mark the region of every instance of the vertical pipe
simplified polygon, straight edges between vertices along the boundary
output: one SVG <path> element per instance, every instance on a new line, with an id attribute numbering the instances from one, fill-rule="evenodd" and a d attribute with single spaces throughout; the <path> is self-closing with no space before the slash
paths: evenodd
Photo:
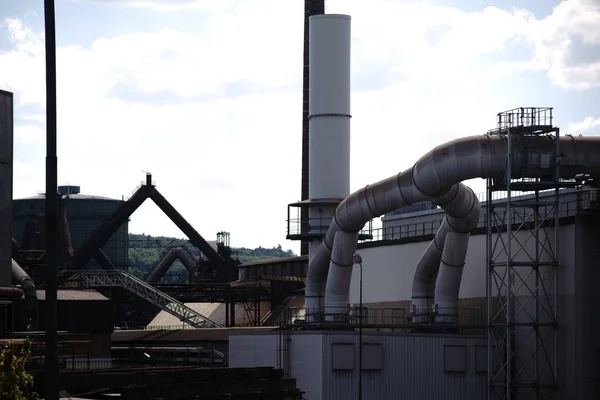
<path id="1" fill-rule="evenodd" d="M 358 396 L 358 400 L 362 400 L 363 396 L 363 379 L 362 381 L 363 373 L 363 267 L 362 262 L 359 263 L 360 271 L 360 277 L 359 300 L 359 361 Z"/>
<path id="2" fill-rule="evenodd" d="M 44 0 L 45 22 L 46 85 L 46 124 L 47 136 L 45 208 L 46 218 L 46 268 L 47 272 L 46 281 L 46 347 L 45 370 L 45 400 L 59 400 L 58 385 L 57 332 L 57 227 L 58 208 L 57 183 L 57 128 L 56 79 L 56 51 L 55 28 L 55 13 L 54 0 Z"/>
<path id="3" fill-rule="evenodd" d="M 493 296 L 492 289 L 492 285 L 494 270 L 494 257 L 492 237 L 493 231 L 492 227 L 493 219 L 493 215 L 492 186 L 493 182 L 491 178 L 487 178 L 486 221 L 486 248 L 487 260 L 486 283 L 486 298 L 487 302 L 486 306 L 487 330 L 487 366 L 488 394 L 488 400 L 494 399 L 494 387 L 493 382 L 495 371 L 493 371 L 494 365 L 492 360 L 495 355 L 493 336 L 493 329 L 492 302 Z"/>
<path id="4" fill-rule="evenodd" d="M 10 286 L 12 281 L 11 265 L 12 243 L 12 234 L 11 230 L 12 220 L 13 166 L 13 94 L 0 90 L 0 288 Z"/>
<path id="5" fill-rule="evenodd" d="M 535 205 L 534 220 L 535 260 L 536 265 L 535 268 L 534 299 L 535 297 L 534 318 L 534 323 L 538 326 L 540 321 L 539 317 L 540 313 L 540 292 L 539 288 L 540 282 L 540 263 L 541 259 L 540 254 L 540 236 L 538 227 L 540 222 L 540 208 L 539 201 L 540 203 L 539 190 L 535 190 Z M 539 360 L 540 338 L 539 331 L 535 331 L 535 353 L 534 366 L 535 370 L 534 379 L 536 382 L 540 382 Z M 544 207 L 545 216 L 543 217 L 544 221 L 547 217 L 547 208 Z M 536 394 L 536 397 L 540 395 L 538 387 Z M 539 182 L 540 178 L 535 180 Z"/>
<path id="6" fill-rule="evenodd" d="M 512 337 L 513 333 L 512 324 L 512 287 L 511 283 L 512 271 L 512 251 L 511 247 L 512 227 L 512 209 L 511 205 L 512 197 L 511 181 L 512 177 L 512 135 L 509 127 L 507 133 L 507 160 L 506 175 L 507 197 L 505 214 L 506 228 L 506 272 L 505 276 L 506 284 L 506 320 L 505 324 L 506 334 L 506 352 L 507 356 L 506 367 L 507 372 L 506 389 L 506 399 L 511 400 L 512 396 Z"/>
<path id="7" fill-rule="evenodd" d="M 309 91 L 309 83 L 310 79 L 309 72 L 310 59 L 309 52 L 309 20 L 312 15 L 324 14 L 325 5 L 323 0 L 305 0 L 304 15 L 304 32 L 303 55 L 303 96 L 302 119 L 302 166 L 301 189 L 301 200 L 305 200 L 309 199 Z M 306 234 L 308 227 L 308 209 L 301 208 L 300 231 L 301 234 Z M 309 255 L 309 243 L 305 241 L 301 241 L 301 255 Z"/>
<path id="8" fill-rule="evenodd" d="M 556 271 L 559 267 L 560 244 L 559 229 L 560 214 L 559 203 L 560 191 L 559 187 L 560 179 L 560 167 L 561 163 L 560 142 L 560 129 L 558 127 L 555 133 L 555 180 L 556 184 L 554 196 L 555 211 L 554 222 L 554 250 L 555 264 L 551 267 L 556 269 L 553 272 L 553 313 L 551 316 L 555 325 L 558 320 L 558 288 L 556 276 Z M 554 336 L 552 363 L 553 365 L 553 374 L 552 379 L 554 384 L 558 384 L 557 380 L 558 374 L 558 358 L 557 354 L 558 346 L 558 334 L 556 325 L 552 329 L 555 329 Z M 550 110 L 550 123 L 552 123 L 552 110 Z"/>

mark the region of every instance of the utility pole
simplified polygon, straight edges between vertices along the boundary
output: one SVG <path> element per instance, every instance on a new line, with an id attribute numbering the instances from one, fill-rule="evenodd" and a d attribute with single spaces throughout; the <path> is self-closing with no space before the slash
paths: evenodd
<path id="1" fill-rule="evenodd" d="M 45 372 L 44 376 L 45 384 L 45 400 L 59 400 L 59 381 L 57 343 L 58 339 L 57 324 L 57 255 L 58 246 L 57 239 L 58 206 L 57 183 L 57 116 L 56 93 L 56 50 L 55 27 L 55 13 L 54 0 L 44 0 L 45 36 L 46 76 L 46 135 L 47 147 L 46 152 L 45 226 L 46 258 L 46 311 Z"/>
<path id="2" fill-rule="evenodd" d="M 362 369 L 363 363 L 363 272 L 362 257 L 357 252 L 353 257 L 354 263 L 359 265 L 360 271 L 359 294 L 359 346 L 358 363 L 358 400 L 362 400 L 363 396 L 363 380 L 362 382 L 363 373 Z"/>

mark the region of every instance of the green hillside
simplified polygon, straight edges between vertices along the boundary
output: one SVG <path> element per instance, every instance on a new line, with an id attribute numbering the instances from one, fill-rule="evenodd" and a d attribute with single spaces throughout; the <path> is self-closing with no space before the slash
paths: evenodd
<path id="1" fill-rule="evenodd" d="M 166 249 L 177 246 L 186 247 L 197 259 L 200 255 L 199 250 L 193 247 L 187 240 L 160 236 L 152 236 L 140 234 L 129 234 L 129 258 L 130 272 L 141 278 L 145 278 L 162 257 Z M 237 258 L 242 262 L 248 262 L 268 259 L 297 256 L 292 250 L 284 250 L 279 246 L 272 248 L 267 248 L 259 247 L 254 249 L 244 248 L 232 248 L 233 258 Z M 165 280 L 168 282 L 180 282 L 187 280 L 187 272 L 180 262 L 176 262 L 170 269 Z"/>

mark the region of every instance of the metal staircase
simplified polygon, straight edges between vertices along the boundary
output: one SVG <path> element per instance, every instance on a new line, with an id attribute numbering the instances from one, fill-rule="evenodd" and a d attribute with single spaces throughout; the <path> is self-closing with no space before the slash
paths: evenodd
<path id="1" fill-rule="evenodd" d="M 73 271 L 67 271 L 72 275 L 67 279 L 70 281 L 77 281 L 83 288 L 121 287 L 145 300 L 150 302 L 163 310 L 196 328 L 220 328 L 222 326 L 193 310 L 177 300 L 158 290 L 149 284 L 122 270 L 77 270 Z"/>

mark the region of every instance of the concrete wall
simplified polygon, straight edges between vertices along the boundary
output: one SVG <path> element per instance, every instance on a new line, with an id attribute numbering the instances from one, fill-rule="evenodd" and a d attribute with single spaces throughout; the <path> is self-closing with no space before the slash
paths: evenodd
<path id="1" fill-rule="evenodd" d="M 365 333 L 363 337 L 363 398 L 388 400 L 403 399 L 466 399 L 481 399 L 486 397 L 486 340 L 482 337 L 380 333 Z M 291 333 L 289 345 L 289 368 L 290 376 L 297 379 L 298 385 L 307 400 L 352 400 L 358 398 L 359 365 L 358 360 L 358 335 L 354 332 L 317 332 L 304 331 Z M 278 365 L 276 360 L 282 349 L 278 333 L 267 335 L 230 335 L 230 367 L 240 367 Z"/>

